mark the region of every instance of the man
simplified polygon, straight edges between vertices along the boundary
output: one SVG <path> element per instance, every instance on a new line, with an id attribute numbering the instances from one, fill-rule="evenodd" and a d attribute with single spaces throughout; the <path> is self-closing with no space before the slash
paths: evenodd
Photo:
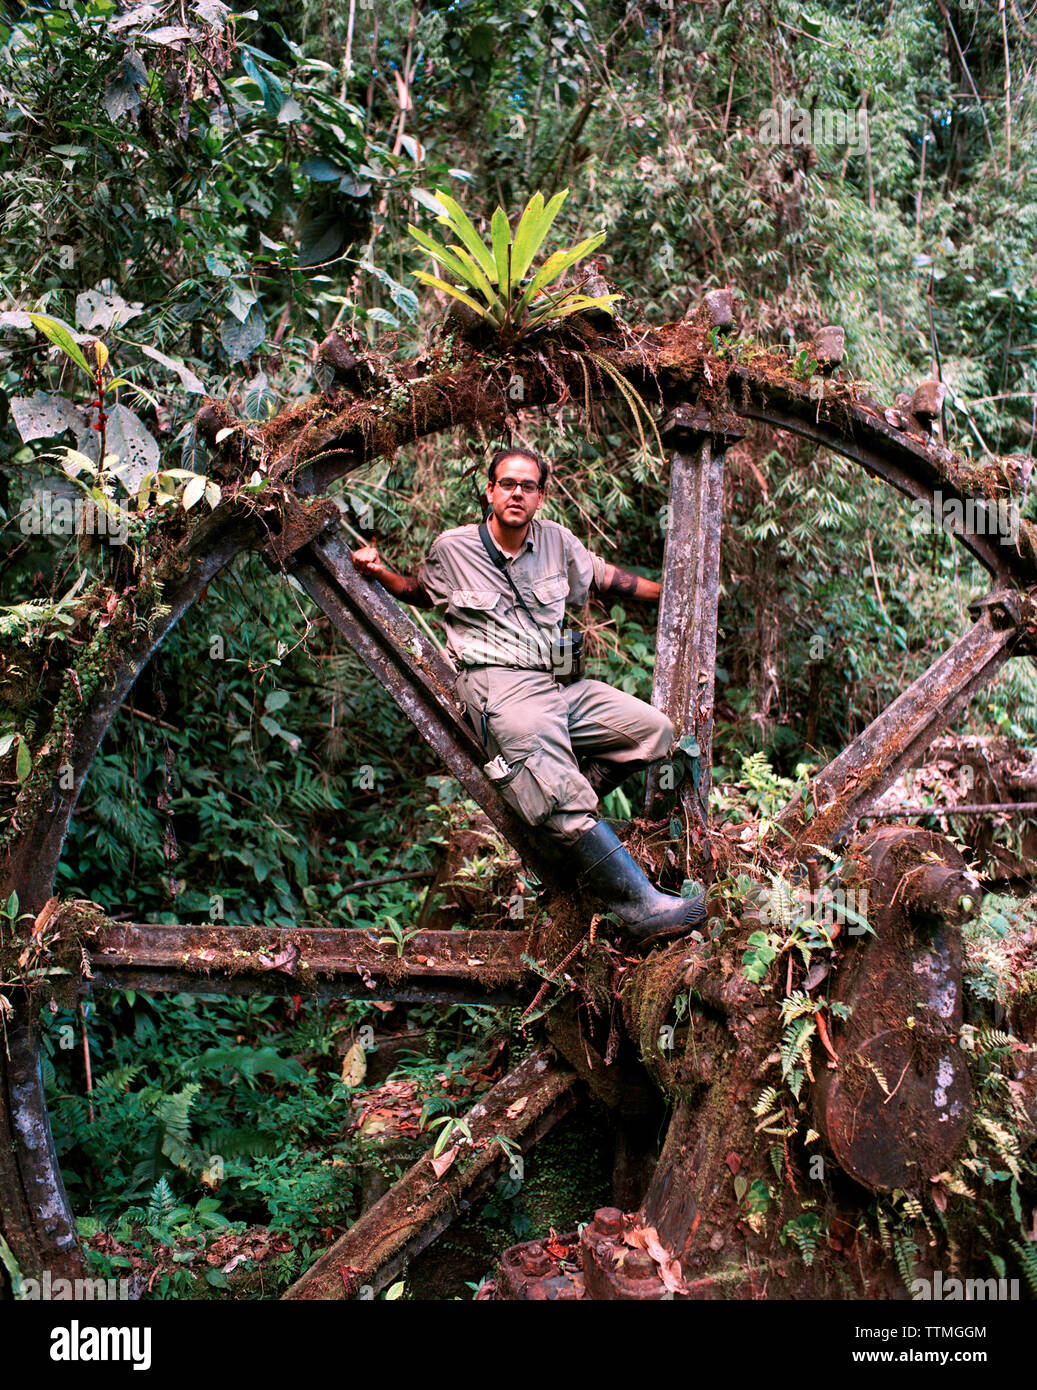
<path id="1" fill-rule="evenodd" d="M 657 602 L 661 585 L 629 573 L 589 552 L 568 528 L 535 516 L 545 499 L 548 464 L 523 448 L 498 450 L 490 463 L 486 499 L 490 511 L 483 527 L 471 524 L 445 532 L 435 540 L 416 578 L 395 573 L 384 566 L 374 546 L 352 553 L 355 567 L 410 605 L 444 609 L 448 652 L 460 669 L 456 688 L 491 758 L 484 769 L 505 800 L 530 824 L 541 826 L 582 872 L 583 881 L 609 904 L 632 935 L 642 941 L 681 934 L 706 919 L 704 895 L 688 900 L 655 889 L 598 812 L 600 799 L 634 772 L 668 753 L 675 733 L 671 721 L 653 706 L 600 681 L 582 678 L 563 685 L 564 666 L 571 660 L 562 632 L 566 603 L 585 604 L 589 589 Z"/>

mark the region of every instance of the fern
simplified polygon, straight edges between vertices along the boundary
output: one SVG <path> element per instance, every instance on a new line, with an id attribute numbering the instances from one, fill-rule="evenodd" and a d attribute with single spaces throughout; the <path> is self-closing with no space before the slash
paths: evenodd
<path id="1" fill-rule="evenodd" d="M 207 1147 L 209 1155 L 219 1155 L 225 1159 L 246 1158 L 272 1155 L 281 1151 L 283 1144 L 279 1137 L 257 1128 L 241 1128 L 225 1127 L 212 1131 L 207 1137 Z"/>
<path id="2" fill-rule="evenodd" d="M 1031 1243 L 1024 1243 L 1013 1240 L 1010 1244 L 1018 1257 L 1024 1274 L 1032 1294 L 1037 1298 L 1037 1248 Z"/>
<path id="3" fill-rule="evenodd" d="M 810 1266 L 816 1255 L 818 1243 L 822 1228 L 820 1219 L 815 1212 L 805 1212 L 786 1223 L 781 1232 L 781 1243 L 785 1244 L 790 1240 L 795 1244 L 805 1265 Z"/>
<path id="4" fill-rule="evenodd" d="M 257 1076 L 262 1073 L 269 1074 L 275 1082 L 290 1083 L 308 1079 L 308 1074 L 296 1059 L 282 1057 L 273 1047 L 252 1048 L 240 1046 L 221 1048 L 210 1048 L 185 1063 L 184 1069 L 191 1074 L 231 1071 L 237 1073 L 250 1087 L 254 1087 Z"/>
<path id="5" fill-rule="evenodd" d="M 762 1093 L 754 1107 L 753 1113 L 758 1119 L 776 1108 L 780 1105 L 779 1090 L 774 1086 L 769 1086 Z"/>
<path id="6" fill-rule="evenodd" d="M 149 1196 L 147 1211 L 147 1218 L 149 1223 L 161 1223 L 175 1209 L 177 1204 L 173 1193 L 166 1178 L 161 1176 L 155 1184 Z"/>
<path id="7" fill-rule="evenodd" d="M 915 1277 L 915 1264 L 919 1253 L 917 1244 L 912 1237 L 895 1231 L 891 1237 L 894 1257 L 899 1272 L 906 1288 L 910 1289 L 912 1282 Z"/>
<path id="8" fill-rule="evenodd" d="M 814 1015 L 818 1010 L 818 1004 L 801 990 L 796 990 L 782 1002 L 781 1011 L 781 1024 L 787 1024 L 793 1020 L 808 1015 Z"/>
<path id="9" fill-rule="evenodd" d="M 781 1047 L 781 1064 L 783 1078 L 788 1079 L 797 1063 L 802 1057 L 809 1072 L 809 1042 L 816 1030 L 816 1023 L 812 1017 L 800 1017 L 793 1020 L 784 1030 Z"/>
<path id="10" fill-rule="evenodd" d="M 143 1064 L 132 1064 L 114 1068 L 97 1079 L 94 1086 L 95 1094 L 113 1096 L 128 1090 L 130 1086 L 144 1070 Z"/>
<path id="11" fill-rule="evenodd" d="M 977 1111 L 975 1121 L 985 1130 L 993 1142 L 996 1155 L 1016 1180 L 1021 1181 L 1019 1145 L 1019 1137 L 1004 1126 L 982 1111 Z"/>
<path id="12" fill-rule="evenodd" d="M 975 1038 L 977 1051 L 983 1054 L 993 1053 L 1012 1049 L 1015 1040 L 1010 1034 L 992 1027 L 987 1027 L 978 1031 Z"/>
<path id="13" fill-rule="evenodd" d="M 190 1122 L 190 1111 L 196 1096 L 202 1089 L 200 1083 L 194 1082 L 187 1085 L 177 1092 L 163 1097 L 155 1107 L 154 1113 L 162 1125 L 165 1137 L 171 1137 L 183 1143 L 189 1138 Z"/>

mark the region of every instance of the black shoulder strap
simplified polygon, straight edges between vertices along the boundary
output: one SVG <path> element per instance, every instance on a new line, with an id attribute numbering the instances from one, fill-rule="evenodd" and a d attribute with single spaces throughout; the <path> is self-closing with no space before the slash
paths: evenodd
<path id="1" fill-rule="evenodd" d="M 487 524 L 483 520 L 478 528 L 481 541 L 491 561 L 503 574 L 519 603 L 527 615 L 536 627 L 541 627 L 527 605 L 515 584 L 508 569 L 506 560 L 491 540 Z"/>

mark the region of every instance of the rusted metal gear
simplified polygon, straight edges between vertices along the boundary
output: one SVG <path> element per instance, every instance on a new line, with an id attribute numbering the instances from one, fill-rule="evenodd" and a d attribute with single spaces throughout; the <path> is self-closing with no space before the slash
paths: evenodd
<path id="1" fill-rule="evenodd" d="M 917 1190 L 951 1165 L 964 1141 L 972 1109 L 972 1089 L 965 1056 L 957 1042 L 963 1014 L 961 923 L 977 911 L 983 895 L 956 848 L 944 837 L 923 830 L 886 827 L 853 844 L 850 852 L 871 865 L 869 920 L 876 934 L 859 940 L 837 976 L 831 1000 L 851 1007 L 849 1019 L 835 1027 L 832 1040 L 840 1060 L 820 1074 L 814 1093 L 815 1120 L 839 1165 L 859 1182 L 875 1191 Z"/>

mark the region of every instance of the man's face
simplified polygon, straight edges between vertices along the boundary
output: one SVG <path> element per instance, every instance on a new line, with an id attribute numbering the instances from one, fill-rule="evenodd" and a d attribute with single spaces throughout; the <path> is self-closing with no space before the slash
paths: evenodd
<path id="1" fill-rule="evenodd" d="M 488 485 L 486 497 L 499 524 L 515 528 L 523 527 L 530 521 L 544 499 L 544 494 L 539 488 L 539 468 L 534 462 L 521 456 L 505 456 L 497 466 L 494 485 Z"/>

